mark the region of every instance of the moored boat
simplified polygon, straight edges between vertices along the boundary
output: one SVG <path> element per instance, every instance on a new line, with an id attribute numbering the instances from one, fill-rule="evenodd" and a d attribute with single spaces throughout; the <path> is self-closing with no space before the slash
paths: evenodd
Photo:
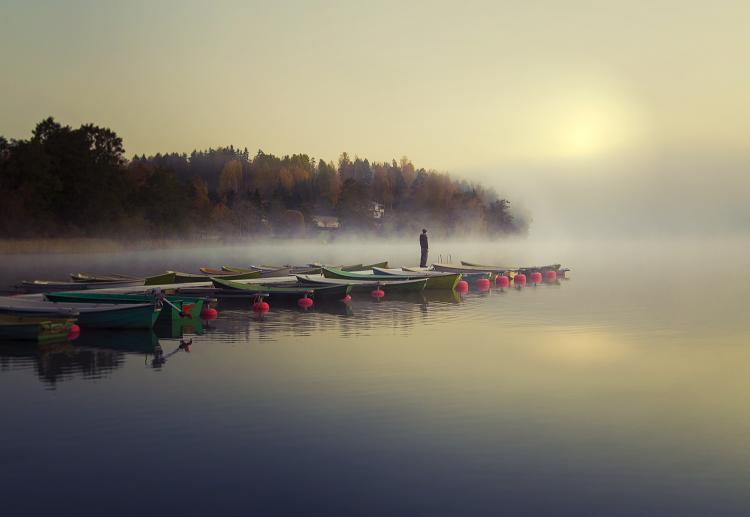
<path id="1" fill-rule="evenodd" d="M 300 285 L 352 285 L 352 292 L 369 292 L 377 288 L 381 289 L 386 293 L 411 293 L 423 291 L 427 282 L 427 278 L 385 281 L 375 279 L 371 280 L 348 279 L 338 278 L 327 278 L 322 276 L 312 275 L 296 275 Z"/>
<path id="2" fill-rule="evenodd" d="M 23 281 L 15 285 L 16 292 L 27 294 L 34 294 L 51 292 L 56 291 L 72 291 L 94 289 L 104 289 L 143 286 L 144 280 L 113 282 L 72 282 L 56 281 L 34 280 L 32 281 Z"/>
<path id="3" fill-rule="evenodd" d="M 163 274 L 145 278 L 145 285 L 160 285 L 184 283 L 205 282 L 210 280 L 210 276 L 172 271 L 168 271 Z M 251 271 L 251 272 L 228 275 L 223 275 L 222 278 L 233 280 L 249 279 L 261 277 L 261 273 L 257 271 Z"/>
<path id="4" fill-rule="evenodd" d="M 46 293 L 44 298 L 53 302 L 68 303 L 111 304 L 115 305 L 128 304 L 151 303 L 157 302 L 162 295 L 169 303 L 166 308 L 162 305 L 162 310 L 159 316 L 159 320 L 179 319 L 183 318 L 198 319 L 208 299 L 204 297 L 191 297 L 179 295 L 171 295 L 165 296 L 160 293 L 151 292 L 141 293 L 111 293 L 90 291 L 92 292 L 70 292 Z"/>
<path id="5" fill-rule="evenodd" d="M 0 298 L 0 314 L 45 316 L 72 318 L 77 317 L 80 327 L 103 328 L 152 328 L 161 311 L 161 305 L 156 303 L 128 304 L 116 304 L 59 303 L 38 299 L 17 296 Z"/>
<path id="6" fill-rule="evenodd" d="M 430 290 L 437 289 L 454 289 L 456 285 L 461 279 L 460 273 L 446 273 L 434 272 L 414 273 L 406 272 L 402 270 L 373 267 L 372 270 L 374 275 L 381 276 L 387 276 L 397 278 L 427 278 L 426 289 Z"/>
<path id="7" fill-rule="evenodd" d="M 343 271 L 363 271 L 370 270 L 375 267 L 384 268 L 388 268 L 388 261 L 381 262 L 370 264 L 358 264 L 345 266 L 341 266 L 339 269 Z"/>
<path id="8" fill-rule="evenodd" d="M 372 274 L 349 272 L 337 269 L 323 267 L 323 276 L 330 278 L 336 278 L 350 280 L 377 281 L 385 283 L 397 280 L 426 279 L 426 289 L 453 289 L 460 278 L 460 275 L 453 273 L 446 273 L 442 275 L 422 275 L 418 274 L 402 276 L 398 276 L 394 274 Z M 371 270 L 383 270 L 384 268 L 375 267 Z"/>
<path id="9" fill-rule="evenodd" d="M 339 301 L 352 291 L 349 284 L 317 286 L 313 287 L 301 285 L 289 286 L 280 286 L 252 284 L 243 284 L 214 277 L 212 281 L 216 288 L 238 294 L 242 294 L 252 297 L 261 294 L 265 294 L 270 303 L 285 303 L 294 304 L 301 298 L 307 296 L 313 299 L 315 303 L 327 303 Z"/>
<path id="10" fill-rule="evenodd" d="M 0 315 L 0 340 L 9 340 L 30 341 L 40 343 L 46 343 L 66 340 L 76 319 L 68 318 L 49 319 L 45 317 L 10 315 Z"/>
<path id="11" fill-rule="evenodd" d="M 143 281 L 143 278 L 134 277 L 126 275 L 115 274 L 101 275 L 97 274 L 81 273 L 71 273 L 70 276 L 74 282 L 85 283 L 102 283 L 125 282 L 132 282 Z"/>

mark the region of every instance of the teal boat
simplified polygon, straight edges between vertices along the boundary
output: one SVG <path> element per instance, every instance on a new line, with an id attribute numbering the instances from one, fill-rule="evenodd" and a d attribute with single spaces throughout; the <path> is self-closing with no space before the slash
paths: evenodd
<path id="1" fill-rule="evenodd" d="M 6 315 L 62 318 L 72 318 L 77 317 L 78 323 L 81 327 L 98 328 L 152 328 L 161 311 L 161 305 L 153 302 L 136 304 L 116 304 L 62 303 L 46 301 L 41 299 L 15 296 L 17 297 L 0 297 L 0 314 Z"/>
<path id="2" fill-rule="evenodd" d="M 342 285 L 310 286 L 297 285 L 284 287 L 271 285 L 245 284 L 225 280 L 221 278 L 213 278 L 212 282 L 216 288 L 232 293 L 245 295 L 251 297 L 261 294 L 271 303 L 281 303 L 296 304 L 299 299 L 306 296 L 311 298 L 318 304 L 336 302 L 340 301 L 351 292 L 351 286 L 347 284 Z M 221 296 L 221 292 L 216 294 Z"/>
<path id="3" fill-rule="evenodd" d="M 359 280 L 369 282 L 375 281 L 385 283 L 396 281 L 407 280 L 421 279 L 425 280 L 425 289 L 453 289 L 461 277 L 459 274 L 446 273 L 442 275 L 426 275 L 416 273 L 412 275 L 380 274 L 368 274 L 348 272 L 338 269 L 322 267 L 324 277 L 329 278 L 335 278 L 347 280 Z M 381 271 L 384 268 L 374 267 L 370 269 Z"/>
<path id="4" fill-rule="evenodd" d="M 159 297 L 155 293 L 149 292 L 134 294 L 112 293 L 105 293 L 93 291 L 87 292 L 72 292 L 46 293 L 45 298 L 52 302 L 75 303 L 114 304 L 133 304 L 152 303 Z M 167 321 L 171 319 L 200 319 L 200 315 L 208 299 L 201 297 L 190 297 L 178 295 L 169 295 L 164 298 L 173 305 L 164 304 L 158 321 Z"/>

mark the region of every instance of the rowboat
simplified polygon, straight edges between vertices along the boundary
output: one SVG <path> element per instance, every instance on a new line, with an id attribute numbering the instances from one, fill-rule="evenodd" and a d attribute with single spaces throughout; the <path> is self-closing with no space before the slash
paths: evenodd
<path id="1" fill-rule="evenodd" d="M 447 273 L 443 275 L 436 275 L 428 276 L 417 274 L 412 275 L 398 276 L 391 274 L 369 274 L 349 272 L 337 269 L 323 267 L 323 275 L 327 278 L 336 278 L 348 280 L 379 281 L 385 283 L 400 279 L 404 280 L 411 279 L 426 279 L 426 289 L 453 289 L 460 278 L 460 275 Z M 375 267 L 371 270 L 383 270 L 384 268 Z"/>
<path id="2" fill-rule="evenodd" d="M 211 280 L 216 288 L 236 293 L 244 294 L 250 297 L 256 296 L 260 294 L 266 294 L 270 303 L 296 303 L 301 298 L 307 296 L 313 299 L 317 303 L 328 303 L 340 301 L 351 292 L 351 286 L 347 284 L 339 285 L 332 285 L 312 287 L 308 286 L 291 286 L 287 287 L 269 286 L 254 284 L 243 284 L 218 278 Z"/>
<path id="3" fill-rule="evenodd" d="M 570 269 L 561 267 L 561 264 L 553 264 L 542 266 L 536 266 L 514 267 L 501 269 L 497 266 L 491 266 L 483 265 L 462 261 L 462 265 L 469 267 L 492 269 L 498 271 L 510 271 L 527 274 L 527 275 L 533 272 L 539 272 L 544 273 L 548 271 L 555 271 L 559 277 L 565 278 L 565 273 Z"/>
<path id="4" fill-rule="evenodd" d="M 221 266 L 221 270 L 224 272 L 232 273 L 236 274 L 247 273 L 254 271 L 250 269 L 249 269 L 231 266 Z"/>
<path id="5" fill-rule="evenodd" d="M 388 268 L 388 261 L 384 261 L 379 263 L 367 264 L 359 264 L 346 266 L 342 266 L 340 269 L 343 271 L 363 271 L 370 270 L 375 267 L 384 268 Z"/>
<path id="6" fill-rule="evenodd" d="M 480 279 L 492 279 L 495 274 L 488 272 L 476 272 L 472 273 L 468 272 L 461 272 L 460 275 L 462 280 L 472 283 Z M 446 271 L 436 271 L 428 270 L 424 268 L 412 268 L 406 267 L 401 269 L 405 271 L 426 274 L 443 274 L 448 272 Z M 458 271 L 453 273 L 459 273 Z"/>
<path id="7" fill-rule="evenodd" d="M 102 275 L 83 273 L 73 273 L 69 275 L 74 282 L 89 283 L 102 283 L 125 282 L 131 282 L 142 281 L 144 279 L 125 275 L 114 274 Z"/>
<path id="8" fill-rule="evenodd" d="M 286 268 L 290 269 L 288 274 L 320 274 L 321 268 L 319 267 L 286 265 L 282 266 L 266 265 L 262 265 L 258 266 L 250 266 L 255 267 L 262 268 L 264 272 L 275 272 L 282 271 Z M 277 272 L 277 276 L 280 276 Z"/>
<path id="9" fill-rule="evenodd" d="M 297 275 L 300 286 L 341 285 L 351 285 L 353 292 L 369 292 L 377 288 L 381 289 L 386 293 L 415 293 L 423 291 L 427 282 L 427 278 L 385 281 L 375 279 L 371 280 L 346 279 L 338 278 L 330 278 L 314 275 Z"/>
<path id="10" fill-rule="evenodd" d="M 216 276 L 230 275 L 234 273 L 232 272 L 226 271 L 222 269 L 219 269 L 207 267 L 200 267 L 199 269 L 201 273 L 203 273 L 207 275 Z"/>
<path id="11" fill-rule="evenodd" d="M 160 305 L 155 303 L 127 304 L 95 304 L 73 303 L 60 303 L 23 297 L 1 297 L 0 302 L 0 314 L 45 316 L 72 318 L 77 317 L 80 327 L 101 328 L 152 328 L 161 311 Z"/>
<path id="12" fill-rule="evenodd" d="M 375 276 L 386 276 L 405 279 L 412 278 L 427 278 L 426 289 L 430 290 L 435 289 L 454 289 L 461 278 L 460 273 L 442 273 L 438 272 L 416 273 L 410 273 L 401 270 L 373 267 L 372 270 Z"/>
<path id="13" fill-rule="evenodd" d="M 146 278 L 145 285 L 159 285 L 183 283 L 204 282 L 209 281 L 210 277 L 203 275 L 186 273 L 171 271 L 167 271 L 166 273 Z M 224 275 L 223 278 L 234 280 L 257 278 L 261 277 L 261 273 L 256 271 L 229 275 Z"/>
<path id="14" fill-rule="evenodd" d="M 93 292 L 70 292 L 46 293 L 45 297 L 48 301 L 65 303 L 114 304 L 131 304 L 154 303 L 162 294 L 151 292 L 134 294 Z M 189 297 L 178 295 L 169 295 L 164 298 L 172 304 L 168 306 L 168 310 L 162 310 L 159 317 L 159 321 L 166 321 L 172 319 L 179 319 L 187 317 L 189 319 L 199 319 L 202 310 L 207 299 L 202 297 Z"/>
<path id="15" fill-rule="evenodd" d="M 75 323 L 75 319 L 68 319 L 64 318 L 54 319 L 50 319 L 43 317 L 11 315 L 0 315 L 0 340 L 9 340 L 32 341 L 39 343 L 45 343 L 66 340 L 73 324 Z"/>
<path id="16" fill-rule="evenodd" d="M 261 265 L 258 266 L 252 265 L 248 268 L 244 268 L 229 266 L 221 266 L 221 271 L 238 274 L 240 273 L 257 272 L 261 273 L 260 278 L 266 278 L 286 276 L 294 274 L 313 274 L 320 273 L 320 268 L 317 268 L 305 266 L 293 266 L 287 265 L 283 266 Z"/>
<path id="17" fill-rule="evenodd" d="M 112 288 L 128 287 L 143 286 L 144 280 L 112 282 L 71 282 L 34 280 L 32 281 L 24 281 L 14 286 L 17 292 L 29 294 L 43 293 L 57 291 L 65 291 Z"/>

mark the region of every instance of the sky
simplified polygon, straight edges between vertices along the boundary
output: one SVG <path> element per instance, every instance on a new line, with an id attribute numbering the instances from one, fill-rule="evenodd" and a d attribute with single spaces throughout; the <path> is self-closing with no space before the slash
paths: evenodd
<path id="1" fill-rule="evenodd" d="M 0 136 L 26 138 L 37 121 L 49 115 L 70 126 L 91 122 L 114 129 L 123 138 L 128 155 L 190 150 L 231 144 L 281 155 L 302 152 L 334 162 L 342 151 L 378 162 L 407 155 L 416 165 L 491 185 L 534 219 L 533 231 L 543 234 L 648 235 L 733 233 L 750 229 L 750 65 L 750 1 L 658 1 L 415 2 L 88 1 L 0 0 Z"/>

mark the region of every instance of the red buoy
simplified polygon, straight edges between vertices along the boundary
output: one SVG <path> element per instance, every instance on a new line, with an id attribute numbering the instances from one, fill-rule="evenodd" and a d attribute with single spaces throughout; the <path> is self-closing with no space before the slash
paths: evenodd
<path id="1" fill-rule="evenodd" d="M 314 303 L 312 299 L 306 296 L 304 297 L 299 299 L 297 303 L 300 308 L 306 309 L 312 306 Z"/>
<path id="2" fill-rule="evenodd" d="M 556 271 L 552 270 L 549 270 L 545 272 L 545 281 L 550 282 L 555 282 L 557 279 L 557 275 Z"/>
<path id="3" fill-rule="evenodd" d="M 77 324 L 73 324 L 70 328 L 67 337 L 68 341 L 72 341 L 76 339 L 80 336 L 80 328 Z"/>
<path id="4" fill-rule="evenodd" d="M 498 275 L 496 279 L 496 286 L 497 286 L 501 288 L 506 288 L 510 285 L 510 280 L 508 276 L 504 275 Z"/>
<path id="5" fill-rule="evenodd" d="M 464 293 L 468 292 L 469 288 L 469 286 L 468 282 L 464 280 L 460 280 L 455 286 L 455 290 L 460 293 Z"/>
<path id="6" fill-rule="evenodd" d="M 542 282 L 542 276 L 541 272 L 532 272 L 530 276 L 530 279 L 533 284 L 538 284 Z"/>
<path id="7" fill-rule="evenodd" d="M 252 306 L 252 310 L 257 313 L 265 313 L 269 311 L 270 307 L 268 303 L 264 301 L 256 301 Z"/>
<path id="8" fill-rule="evenodd" d="M 486 278 L 480 278 L 476 280 L 476 286 L 478 290 L 480 290 L 484 291 L 489 289 L 490 287 L 490 280 Z"/>
<path id="9" fill-rule="evenodd" d="M 216 320 L 218 316 L 218 312 L 216 309 L 208 307 L 209 308 L 205 308 L 201 311 L 200 316 L 201 320 L 207 321 L 211 321 Z"/>
<path id="10" fill-rule="evenodd" d="M 527 279 L 525 274 L 521 273 L 517 274 L 516 274 L 513 280 L 514 280 L 514 284 L 517 286 L 522 286 L 526 284 Z"/>
<path id="11" fill-rule="evenodd" d="M 377 288 L 371 292 L 372 297 L 379 299 L 385 296 L 385 292 L 381 289 L 379 288 Z"/>
<path id="12" fill-rule="evenodd" d="M 350 302 L 352 298 L 350 294 L 346 294 L 341 300 L 342 302 L 346 303 Z"/>

